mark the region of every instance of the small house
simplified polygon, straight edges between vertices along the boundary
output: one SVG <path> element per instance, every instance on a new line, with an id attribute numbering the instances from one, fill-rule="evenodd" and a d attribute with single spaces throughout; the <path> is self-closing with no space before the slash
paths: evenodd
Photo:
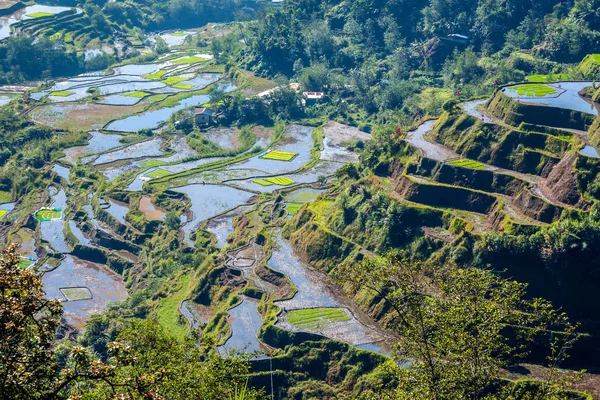
<path id="1" fill-rule="evenodd" d="M 324 92 L 303 92 L 303 105 L 306 106 L 310 106 L 315 104 L 322 100 L 324 96 Z"/>
<path id="2" fill-rule="evenodd" d="M 194 117 L 196 125 L 199 126 L 210 125 L 212 122 L 214 111 L 208 108 L 199 108 L 194 111 Z"/>

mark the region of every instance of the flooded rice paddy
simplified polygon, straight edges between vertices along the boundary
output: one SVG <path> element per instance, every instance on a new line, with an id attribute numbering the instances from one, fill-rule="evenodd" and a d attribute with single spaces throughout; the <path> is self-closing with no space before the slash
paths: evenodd
<path id="1" fill-rule="evenodd" d="M 218 185 L 205 185 L 197 184 L 171 189 L 173 191 L 187 195 L 191 202 L 190 211 L 193 217 L 183 227 L 184 234 L 186 243 L 193 248 L 193 243 L 190 237 L 191 233 L 198 229 L 201 223 L 214 216 L 241 205 L 247 202 L 253 195 L 253 194 L 226 186 Z"/>
<path id="2" fill-rule="evenodd" d="M 217 240 L 217 248 L 224 248 L 227 244 L 227 239 L 234 231 L 233 222 L 234 218 L 251 210 L 255 206 L 241 206 L 237 208 L 210 220 L 209 221 L 206 226 L 206 230 L 214 235 Z"/>
<path id="3" fill-rule="evenodd" d="M 103 312 L 110 303 L 124 300 L 127 296 L 127 291 L 120 276 L 115 273 L 106 266 L 85 261 L 67 254 L 63 260 L 57 268 L 43 275 L 43 282 L 46 293 L 49 298 L 58 299 L 63 301 L 64 312 L 63 316 L 69 324 L 79 329 L 83 328 L 85 323 L 91 315 Z M 91 291 L 92 299 L 87 300 L 67 301 L 60 288 L 86 287 Z"/>
<path id="4" fill-rule="evenodd" d="M 282 237 L 279 231 L 274 237 L 277 243 L 272 250 L 272 255 L 266 264 L 271 268 L 276 271 L 287 275 L 297 289 L 297 293 L 292 299 L 277 302 L 277 304 L 287 310 L 324 307 L 335 307 L 340 305 L 323 281 L 323 276 L 313 271 L 310 271 L 308 266 L 304 264 L 296 254 L 288 241 Z"/>
<path id="5" fill-rule="evenodd" d="M 50 244 L 51 248 L 57 253 L 68 253 L 70 250 L 66 242 L 64 232 L 64 226 L 65 220 L 62 218 L 58 220 L 49 221 L 40 223 L 41 238 Z M 55 188 L 51 187 L 49 190 L 53 200 L 49 208 L 57 208 L 64 211 L 67 205 L 67 200 L 65 191 L 61 189 L 57 193 Z"/>
<path id="6" fill-rule="evenodd" d="M 70 179 L 69 177 L 70 173 L 70 169 L 66 167 L 62 166 L 58 164 L 55 164 L 52 169 L 55 172 L 62 178 L 65 179 L 68 184 L 70 184 Z"/>
<path id="7" fill-rule="evenodd" d="M 76 238 L 77 239 L 79 244 L 81 245 L 90 246 L 92 245 L 91 241 L 86 237 L 77 224 L 74 220 L 69 220 L 69 226 L 70 230 Z"/>
<path id="8" fill-rule="evenodd" d="M 231 337 L 225 342 L 224 346 L 219 347 L 220 353 L 224 355 L 231 350 L 243 351 L 245 353 L 251 353 L 261 351 L 260 344 L 257 337 L 262 323 L 262 318 L 257 309 L 257 302 L 249 299 L 241 295 L 242 303 L 228 311 L 229 318 L 228 318 L 232 331 Z"/>
<path id="9" fill-rule="evenodd" d="M 117 201 L 113 199 L 108 199 L 109 207 L 104 210 L 115 218 L 118 222 L 122 224 L 126 224 L 125 216 L 129 211 L 129 206 L 122 202 Z"/>
<path id="10" fill-rule="evenodd" d="M 133 144 L 117 150 L 102 154 L 95 159 L 93 163 L 95 165 L 107 164 L 112 162 L 130 159 L 137 159 L 145 157 L 157 157 L 163 155 L 164 153 L 161 149 L 163 142 L 161 138 L 156 138 Z"/>
<path id="11" fill-rule="evenodd" d="M 505 94 L 520 101 L 520 102 L 574 110 L 595 115 L 599 115 L 598 108 L 591 103 L 579 96 L 579 91 L 586 87 L 592 86 L 593 82 L 566 82 L 547 84 L 556 90 L 555 94 L 538 97 L 532 96 L 525 96 L 519 95 L 517 91 L 513 90 L 509 87 L 504 90 Z"/>
<path id="12" fill-rule="evenodd" d="M 600 156 L 598 153 L 597 149 L 592 146 L 588 145 L 586 145 L 581 151 L 580 149 L 580 154 L 588 157 L 595 158 L 600 158 Z"/>
<path id="13" fill-rule="evenodd" d="M 298 155 L 291 161 L 280 161 L 261 158 L 266 152 L 251 158 L 248 160 L 232 166 L 226 169 L 251 169 L 265 172 L 262 175 L 275 175 L 297 170 L 310 161 L 310 155 L 313 144 L 312 132 L 314 128 L 305 126 L 295 125 L 291 125 L 286 130 L 280 143 L 274 146 L 272 150 L 294 153 Z"/>
<path id="14" fill-rule="evenodd" d="M 178 102 L 178 104 L 172 107 L 166 107 L 155 110 L 145 112 L 141 114 L 128 117 L 124 119 L 114 121 L 108 124 L 105 129 L 110 131 L 125 132 L 137 132 L 143 129 L 154 129 L 168 121 L 175 112 L 183 109 L 208 103 L 210 100 L 210 95 L 194 95 Z M 234 85 L 226 85 L 221 88 L 227 92 L 235 89 Z"/>

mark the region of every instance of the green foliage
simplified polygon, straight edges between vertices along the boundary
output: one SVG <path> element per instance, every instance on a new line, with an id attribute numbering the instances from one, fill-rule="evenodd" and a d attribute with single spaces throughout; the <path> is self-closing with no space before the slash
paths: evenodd
<path id="1" fill-rule="evenodd" d="M 398 335 L 397 362 L 391 367 L 399 383 L 390 394 L 395 399 L 444 399 L 449 397 L 464 398 L 480 398 L 491 391 L 504 368 L 523 350 L 521 343 L 529 343 L 539 333 L 549 328 L 563 331 L 565 336 L 552 344 L 552 362 L 564 361 L 563 351 L 570 347 L 575 336 L 564 314 L 554 311 L 549 303 L 539 299 L 525 300 L 525 285 L 499 278 L 489 271 L 475 268 L 459 268 L 453 264 L 437 265 L 411 262 L 401 254 L 393 253 L 375 261 L 367 261 L 360 268 L 344 267 L 339 270 L 340 277 L 357 291 L 367 288 L 383 299 L 393 311 L 395 318 L 390 325 Z M 517 342 L 512 341 L 503 333 L 507 325 L 517 332 Z M 403 367 L 403 363 L 410 363 L 410 368 Z M 549 388 L 543 385 L 542 394 Z"/>

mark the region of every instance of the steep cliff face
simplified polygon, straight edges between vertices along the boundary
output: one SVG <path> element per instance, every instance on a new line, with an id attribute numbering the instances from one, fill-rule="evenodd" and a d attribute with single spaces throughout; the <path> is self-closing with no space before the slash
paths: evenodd
<path id="1" fill-rule="evenodd" d="M 564 156 L 561 160 L 552 170 L 548 176 L 546 183 L 547 191 L 552 200 L 558 201 L 564 203 L 581 208 L 587 208 L 588 204 L 582 199 L 578 189 L 576 171 L 575 165 L 578 157 L 576 153 L 572 153 Z"/>

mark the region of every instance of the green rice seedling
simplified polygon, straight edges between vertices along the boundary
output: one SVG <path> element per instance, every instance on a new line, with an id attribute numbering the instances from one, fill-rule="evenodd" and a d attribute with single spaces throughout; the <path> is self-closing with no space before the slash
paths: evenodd
<path id="1" fill-rule="evenodd" d="M 289 178 L 285 177 L 276 177 L 272 178 L 266 178 L 265 180 L 272 183 L 276 185 L 284 186 L 288 186 L 291 185 L 295 183 L 295 181 Z"/>
<path id="2" fill-rule="evenodd" d="M 158 80 L 162 78 L 167 72 L 168 71 L 160 70 L 153 73 L 144 75 L 142 76 L 147 79 Z"/>
<path id="3" fill-rule="evenodd" d="M 68 301 L 87 300 L 93 298 L 91 291 L 86 287 L 74 287 L 72 288 L 60 288 L 61 293 L 63 294 Z"/>
<path id="4" fill-rule="evenodd" d="M 556 94 L 556 89 L 548 85 L 536 83 L 530 84 L 523 84 L 510 87 L 507 89 L 513 91 L 517 91 L 518 96 L 542 97 L 547 95 L 551 95 Z"/>
<path id="5" fill-rule="evenodd" d="M 142 91 L 135 91 L 133 92 L 124 93 L 123 96 L 130 97 L 141 98 L 145 97 L 149 95 L 150 94 Z"/>
<path id="6" fill-rule="evenodd" d="M 186 90 L 192 89 L 194 85 L 190 84 L 179 83 L 172 86 L 174 88 Z"/>
<path id="7" fill-rule="evenodd" d="M 37 13 L 28 14 L 25 16 L 36 19 L 38 18 L 49 17 L 56 15 L 54 13 L 48 12 L 35 12 Z"/>
<path id="8" fill-rule="evenodd" d="M 67 97 L 72 95 L 75 93 L 68 91 L 54 91 L 49 94 L 49 96 L 58 97 Z"/>
<path id="9" fill-rule="evenodd" d="M 255 179 L 251 182 L 253 182 L 262 186 L 270 186 L 274 184 L 272 183 L 262 179 Z"/>
<path id="10" fill-rule="evenodd" d="M 146 168 L 157 167 L 165 165 L 166 163 L 162 161 L 158 160 L 148 160 L 141 163 L 140 164 L 141 166 Z"/>
<path id="11" fill-rule="evenodd" d="M 281 161 L 290 161 L 294 159 L 298 154 L 296 153 L 281 151 L 273 150 L 268 152 L 260 158 Z"/>
<path id="12" fill-rule="evenodd" d="M 151 178 L 158 178 L 166 176 L 171 174 L 171 173 L 165 170 L 159 168 L 158 170 L 153 171 L 146 175 L 147 176 Z"/>

